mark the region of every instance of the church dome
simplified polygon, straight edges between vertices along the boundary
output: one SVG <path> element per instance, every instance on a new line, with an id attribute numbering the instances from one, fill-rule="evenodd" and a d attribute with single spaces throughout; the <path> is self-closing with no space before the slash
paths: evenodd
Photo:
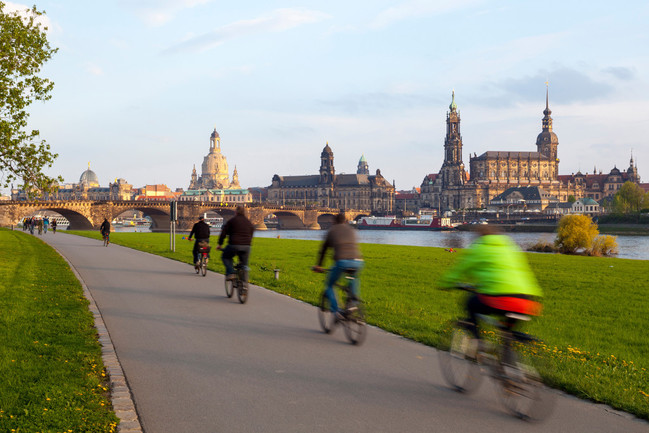
<path id="1" fill-rule="evenodd" d="M 99 185 L 99 181 L 97 175 L 89 168 L 81 174 L 79 182 L 82 185 L 88 187 L 98 187 Z"/>
<path id="2" fill-rule="evenodd" d="M 327 143 L 323 150 L 321 154 L 321 157 L 329 156 L 333 156 L 333 154 L 332 150 Z"/>
<path id="3" fill-rule="evenodd" d="M 216 130 L 216 128 L 215 128 L 211 135 L 212 140 L 213 139 L 216 138 L 220 138 L 219 134 Z"/>
<path id="4" fill-rule="evenodd" d="M 551 131 L 542 131 L 537 137 L 537 146 L 538 144 L 547 143 L 558 144 L 558 139 L 557 134 Z"/>

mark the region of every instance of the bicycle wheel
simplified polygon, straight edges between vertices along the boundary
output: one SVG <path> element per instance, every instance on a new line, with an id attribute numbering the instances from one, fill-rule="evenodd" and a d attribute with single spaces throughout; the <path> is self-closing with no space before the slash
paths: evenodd
<path id="1" fill-rule="evenodd" d="M 523 356 L 509 348 L 502 348 L 509 353 L 502 353 L 502 359 L 507 359 L 508 363 L 502 363 L 502 375 L 499 379 L 501 401 L 508 412 L 521 419 L 528 421 L 539 421 L 545 419 L 552 412 L 556 398 L 555 394 L 543 384 L 540 374 L 531 364 L 531 360 Z"/>
<path id="2" fill-rule="evenodd" d="M 235 286 L 234 288 L 235 283 L 233 280 L 229 280 L 225 279 L 225 289 L 226 295 L 229 299 L 230 298 L 233 296 L 234 290 Z"/>
<path id="3" fill-rule="evenodd" d="M 346 337 L 353 345 L 360 345 L 364 342 L 366 334 L 366 325 L 364 309 L 362 303 L 359 303 L 346 310 L 346 316 L 343 324 Z"/>
<path id="4" fill-rule="evenodd" d="M 332 333 L 335 328 L 335 315 L 331 311 L 331 305 L 329 300 L 324 291 L 323 290 L 321 297 L 320 304 L 318 308 L 318 316 L 321 327 L 325 333 Z"/>
<path id="5" fill-rule="evenodd" d="M 201 259 L 201 264 L 200 269 L 203 277 L 205 277 L 207 272 L 207 265 L 208 261 L 207 257 L 203 256 Z"/>
<path id="6" fill-rule="evenodd" d="M 108 238 L 105 236 L 103 236 L 103 245 L 106 247 L 108 244 Z"/>
<path id="7" fill-rule="evenodd" d="M 243 304 L 247 301 L 248 297 L 248 282 L 238 277 L 237 282 L 237 295 L 239 300 L 241 304 Z"/>
<path id="8" fill-rule="evenodd" d="M 472 334 L 457 322 L 453 324 L 445 333 L 446 340 L 443 344 L 442 350 L 439 353 L 440 368 L 445 379 L 450 386 L 458 392 L 469 393 L 475 391 L 482 381 L 482 377 L 480 366 L 475 359 L 475 348 L 470 346 L 476 343 Z M 473 357 L 468 355 L 473 351 Z"/>

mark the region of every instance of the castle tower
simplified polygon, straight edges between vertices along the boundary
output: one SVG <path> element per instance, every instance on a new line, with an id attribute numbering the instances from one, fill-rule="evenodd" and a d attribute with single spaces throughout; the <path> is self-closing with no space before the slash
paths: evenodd
<path id="1" fill-rule="evenodd" d="M 320 183 L 326 183 L 330 184 L 334 182 L 335 171 L 333 163 L 333 153 L 327 142 L 326 145 L 321 154 L 320 178 Z"/>
<path id="2" fill-rule="evenodd" d="M 365 159 L 364 155 L 362 155 L 359 161 L 357 170 L 357 174 L 362 174 L 369 175 L 369 167 L 366 159 Z"/>
<path id="3" fill-rule="evenodd" d="M 464 183 L 465 175 L 464 165 L 462 161 L 462 139 L 460 133 L 460 116 L 454 98 L 454 90 L 452 93 L 452 101 L 449 106 L 449 110 L 446 121 L 447 125 L 446 135 L 444 144 L 445 154 L 445 158 L 440 172 L 444 186 L 457 185 L 461 185 Z"/>
<path id="4" fill-rule="evenodd" d="M 554 166 L 555 169 L 552 178 L 557 180 L 558 172 L 558 165 L 559 161 L 558 156 L 558 139 L 556 134 L 552 130 L 552 118 L 550 117 L 551 111 L 549 108 L 549 89 L 547 81 L 546 84 L 546 106 L 543 112 L 544 116 L 542 120 L 542 132 L 537 137 L 536 146 L 537 144 L 537 151 L 551 160 L 557 162 Z"/>
<path id="5" fill-rule="evenodd" d="M 640 182 L 640 178 L 638 174 L 637 167 L 637 163 L 634 164 L 634 161 L 632 153 L 631 155 L 629 168 L 627 169 L 627 173 L 629 176 L 629 180 L 633 182 L 638 183 Z"/>

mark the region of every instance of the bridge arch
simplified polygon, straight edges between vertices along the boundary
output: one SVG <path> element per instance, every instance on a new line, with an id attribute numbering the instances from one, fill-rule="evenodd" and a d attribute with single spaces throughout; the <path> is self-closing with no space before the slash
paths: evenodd
<path id="1" fill-rule="evenodd" d="M 16 223 L 28 216 L 32 216 L 42 211 L 48 211 L 55 212 L 66 218 L 69 222 L 68 230 L 92 230 L 94 227 L 89 215 L 86 215 L 80 211 L 54 205 L 50 205 L 46 203 L 39 204 L 30 206 L 24 209 L 25 214 L 19 217 L 18 221 Z"/>
<path id="2" fill-rule="evenodd" d="M 151 227 L 151 231 L 168 231 L 170 226 L 170 214 L 168 210 L 168 205 L 163 211 L 161 207 L 151 207 L 151 206 L 132 204 L 134 205 L 118 206 L 114 207 L 112 211 L 111 220 L 126 212 L 139 211 L 146 217 L 151 218 L 152 222 Z"/>

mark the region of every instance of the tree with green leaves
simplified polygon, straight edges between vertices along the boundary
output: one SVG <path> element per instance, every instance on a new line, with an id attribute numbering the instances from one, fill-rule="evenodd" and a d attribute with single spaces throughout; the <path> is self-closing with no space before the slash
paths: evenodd
<path id="1" fill-rule="evenodd" d="M 649 205 L 649 200 L 643 189 L 640 186 L 633 182 L 627 181 L 622 186 L 615 194 L 613 202 L 613 208 L 614 212 L 623 214 L 636 213 L 640 212 L 645 206 Z"/>
<path id="2" fill-rule="evenodd" d="M 36 195 L 46 191 L 51 191 L 57 181 L 63 181 L 60 177 L 53 179 L 43 173 L 43 169 L 51 167 L 57 155 L 50 150 L 50 145 L 40 138 L 39 130 L 27 130 L 28 108 L 34 101 L 45 101 L 50 99 L 54 83 L 48 79 L 39 76 L 42 67 L 58 49 L 51 48 L 47 38 L 47 29 L 38 20 L 45 14 L 34 7 L 21 11 L 9 12 L 5 10 L 6 5 L 0 0 L 0 177 L 2 186 L 6 187 L 15 180 L 22 181 L 21 188 Z"/>

